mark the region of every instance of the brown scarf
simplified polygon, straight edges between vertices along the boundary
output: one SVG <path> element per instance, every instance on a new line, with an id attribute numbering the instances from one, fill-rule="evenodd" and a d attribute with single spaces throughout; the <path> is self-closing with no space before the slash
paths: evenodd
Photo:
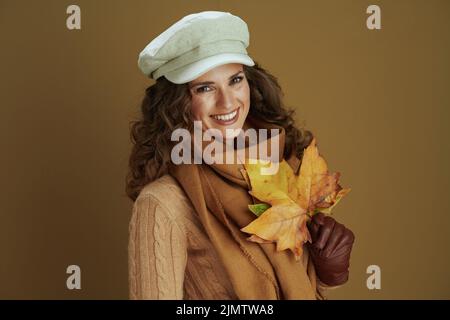
<path id="1" fill-rule="evenodd" d="M 303 261 L 296 262 L 291 251 L 287 250 L 277 252 L 275 243 L 260 244 L 246 240 L 249 235 L 239 230 L 248 224 L 257 217 L 248 208 L 248 204 L 255 203 L 248 191 L 250 187 L 243 164 L 209 164 L 191 164 L 169 165 L 169 172 L 180 184 L 189 198 L 201 221 L 228 274 L 236 295 L 240 299 L 316 299 L 316 276 L 312 263 L 308 258 L 308 251 L 304 245 Z M 280 130 L 279 144 L 280 162 L 283 157 L 285 138 L 285 132 L 282 127 L 247 118 L 252 128 L 276 128 Z M 300 160 L 292 155 L 287 161 L 296 174 L 300 165 Z M 268 141 L 273 138 L 269 136 Z"/>

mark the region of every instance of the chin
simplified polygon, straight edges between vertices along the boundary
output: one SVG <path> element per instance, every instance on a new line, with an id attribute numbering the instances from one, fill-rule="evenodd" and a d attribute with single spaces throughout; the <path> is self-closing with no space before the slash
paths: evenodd
<path id="1" fill-rule="evenodd" d="M 238 124 L 236 125 L 225 128 L 221 130 L 224 137 L 228 139 L 233 139 L 239 135 L 239 130 L 244 128 L 242 124 Z M 234 130 L 231 136 L 229 137 L 226 136 L 226 129 Z"/>

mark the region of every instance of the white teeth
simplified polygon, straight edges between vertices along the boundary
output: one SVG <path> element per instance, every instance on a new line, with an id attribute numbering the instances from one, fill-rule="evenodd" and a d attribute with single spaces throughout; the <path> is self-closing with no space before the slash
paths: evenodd
<path id="1" fill-rule="evenodd" d="M 233 112 L 225 115 L 213 115 L 214 118 L 218 120 L 224 121 L 228 121 L 234 118 L 237 114 L 237 110 Z"/>

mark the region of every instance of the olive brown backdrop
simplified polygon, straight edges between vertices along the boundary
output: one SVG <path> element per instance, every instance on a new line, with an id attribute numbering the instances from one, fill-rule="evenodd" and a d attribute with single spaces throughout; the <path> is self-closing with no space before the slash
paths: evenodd
<path id="1" fill-rule="evenodd" d="M 330 294 L 331 299 L 375 299 L 450 298 L 449 169 L 450 45 L 450 1 L 178 1 L 122 0 L 32 1 L 0 0 L 0 122 L 0 253 L 0 298 L 5 299 L 124 299 L 128 299 L 127 258 L 128 226 L 133 203 L 125 196 L 124 184 L 130 150 L 129 121 L 139 116 L 139 105 L 145 89 L 154 82 L 142 75 L 137 67 L 137 55 L 148 42 L 180 18 L 190 13 L 208 10 L 228 11 L 246 20 L 250 31 L 249 55 L 279 79 L 288 106 L 296 108 L 296 121 L 313 131 L 331 171 L 340 171 L 342 185 L 353 189 L 335 209 L 335 218 L 356 232 L 356 239 L 351 262 L 351 276 L 348 283 Z M 381 30 L 368 30 L 366 8 L 373 3 L 381 7 Z M 81 30 L 68 30 L 66 9 L 71 3 L 81 7 Z M 66 268 L 73 264 L 81 266 L 81 290 L 68 290 Z M 369 290 L 366 285 L 368 265 L 378 265 L 381 269 L 381 290 Z"/>

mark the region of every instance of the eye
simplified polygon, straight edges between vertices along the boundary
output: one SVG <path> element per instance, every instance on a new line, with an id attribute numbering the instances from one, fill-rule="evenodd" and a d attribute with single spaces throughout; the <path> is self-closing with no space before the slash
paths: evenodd
<path id="1" fill-rule="evenodd" d="M 208 86 L 204 86 L 197 88 L 195 91 L 198 93 L 202 93 L 212 91 L 210 90 L 205 90 L 205 88 L 211 88 Z M 241 82 L 243 80 L 243 76 L 238 76 L 234 78 L 233 78 L 231 82 L 233 83 L 231 84 L 236 84 Z M 237 80 L 239 81 L 236 81 Z"/>
<path id="2" fill-rule="evenodd" d="M 234 78 L 233 77 L 232 82 L 233 84 L 241 82 L 243 78 L 242 76 L 238 76 Z M 237 79 L 240 81 L 235 81 Z"/>
<path id="3" fill-rule="evenodd" d="M 202 89 L 207 88 L 209 88 L 209 86 L 203 86 L 196 89 L 197 94 L 198 93 L 207 92 L 210 90 L 207 91 Z"/>

